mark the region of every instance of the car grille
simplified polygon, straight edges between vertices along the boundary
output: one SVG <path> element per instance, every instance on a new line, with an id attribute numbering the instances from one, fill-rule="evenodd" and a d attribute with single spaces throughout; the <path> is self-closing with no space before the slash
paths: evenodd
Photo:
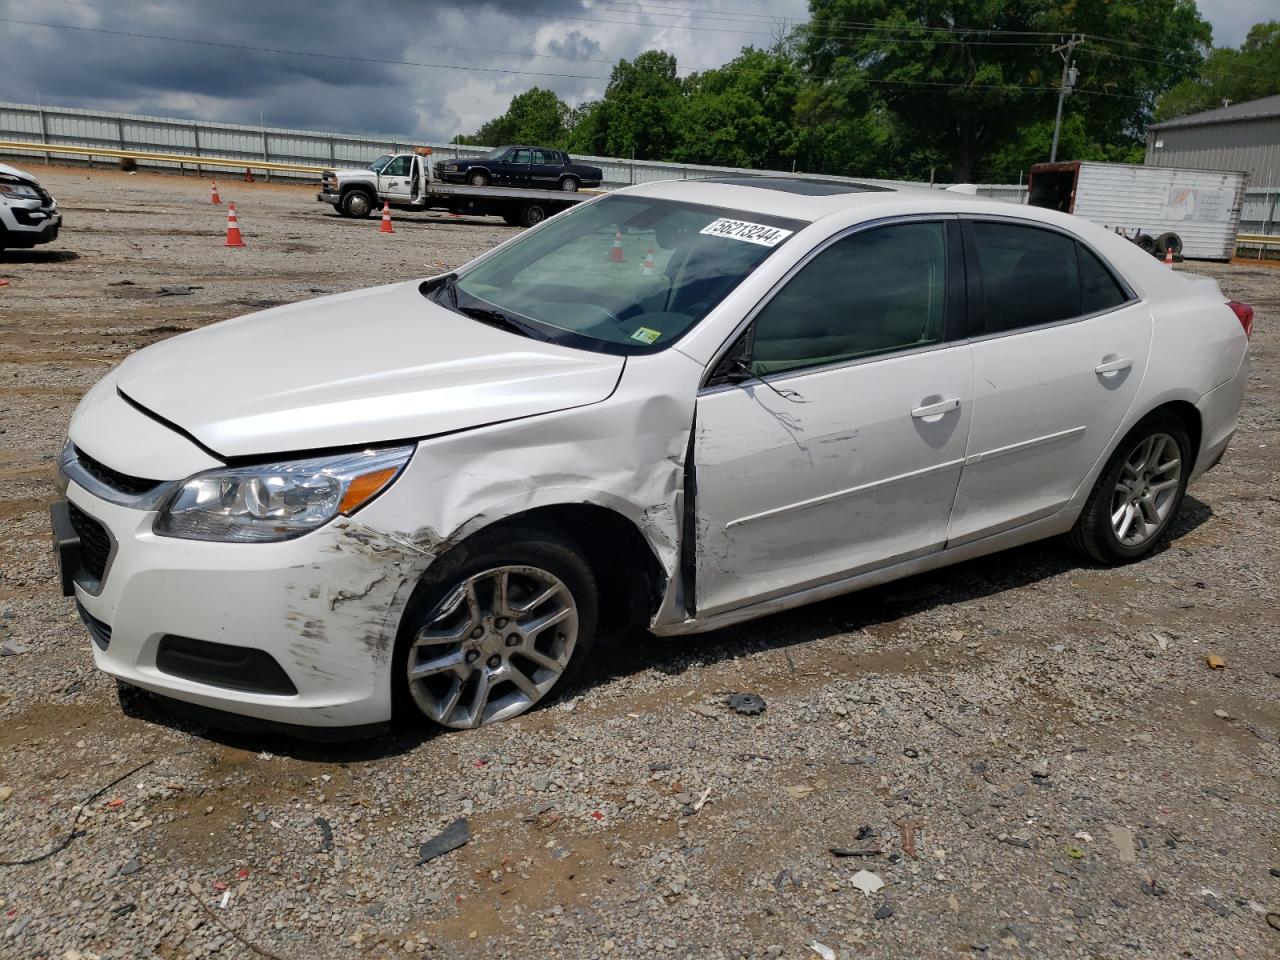
<path id="1" fill-rule="evenodd" d="M 73 502 L 68 507 L 69 519 L 81 542 L 81 549 L 83 568 L 96 580 L 101 581 L 104 577 L 111 550 L 111 540 L 104 526 L 98 521 L 82 511 Z"/>
<path id="2" fill-rule="evenodd" d="M 116 471 L 88 455 L 77 446 L 75 450 L 78 461 L 85 471 L 104 484 L 116 491 L 131 495 L 140 495 L 148 492 L 160 485 L 161 481 L 139 478 Z"/>

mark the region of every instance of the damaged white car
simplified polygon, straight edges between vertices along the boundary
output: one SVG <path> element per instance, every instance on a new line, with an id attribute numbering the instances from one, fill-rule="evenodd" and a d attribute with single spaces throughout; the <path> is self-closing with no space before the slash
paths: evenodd
<path id="1" fill-rule="evenodd" d="M 272 725 L 315 736 L 371 733 L 398 714 L 461 729 L 517 716 L 566 685 L 600 631 L 638 624 L 661 636 L 705 631 L 1059 533 L 1097 562 L 1140 559 L 1170 530 L 1188 482 L 1218 462 L 1233 435 L 1245 384 L 1252 309 L 1226 300 L 1213 282 L 1174 273 L 1113 233 L 1066 215 L 933 190 L 903 191 L 816 180 L 734 178 L 640 186 L 589 201 L 492 250 L 455 273 L 276 308 L 170 339 L 131 356 L 90 391 L 74 414 L 60 463 L 67 495 L 52 511 L 64 589 L 76 598 L 101 670 L 228 725 Z"/>

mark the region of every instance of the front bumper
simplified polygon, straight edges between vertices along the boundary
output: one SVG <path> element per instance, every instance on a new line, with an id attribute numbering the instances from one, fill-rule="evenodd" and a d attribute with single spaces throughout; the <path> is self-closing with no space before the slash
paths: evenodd
<path id="1" fill-rule="evenodd" d="M 390 677 L 395 638 L 404 603 L 429 558 L 415 547 L 344 517 L 297 539 L 280 543 L 238 544 L 189 541 L 157 536 L 152 529 L 157 510 L 108 502 L 74 481 L 74 472 L 65 492 L 69 503 L 102 527 L 110 541 L 109 556 L 97 571 L 64 568 L 63 576 L 95 641 L 89 645 L 97 667 L 121 681 L 209 712 L 238 715 L 245 723 L 320 728 L 379 727 L 391 718 Z M 287 677 L 293 693 L 262 692 L 260 677 L 228 681 L 226 669 L 211 681 L 189 674 L 176 676 L 164 651 L 190 639 L 222 651 L 244 648 L 244 663 L 264 663 L 260 653 L 272 658 Z M 55 536 L 64 565 L 83 564 L 73 532 L 56 518 L 66 507 L 55 507 Z"/>
<path id="2" fill-rule="evenodd" d="M 336 192 L 329 192 L 325 190 L 321 190 L 316 197 L 317 201 L 328 204 L 334 205 L 338 205 L 341 199 L 340 194 Z"/>
<path id="3" fill-rule="evenodd" d="M 0 227 L 3 227 L 3 246 L 14 248 L 25 248 L 51 242 L 57 239 L 63 218 L 54 206 L 39 206 L 34 204 L 30 207 L 14 205 L 7 209 L 8 216 L 0 219 Z"/>

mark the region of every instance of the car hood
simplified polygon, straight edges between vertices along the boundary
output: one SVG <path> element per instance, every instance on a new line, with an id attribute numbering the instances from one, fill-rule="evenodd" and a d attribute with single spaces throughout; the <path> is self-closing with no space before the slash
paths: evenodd
<path id="1" fill-rule="evenodd" d="M 0 176 L 20 180 L 33 185 L 37 183 L 36 179 L 29 173 L 19 168 L 4 163 L 0 163 Z"/>
<path id="2" fill-rule="evenodd" d="M 133 354 L 117 369 L 117 387 L 128 400 L 187 432 L 207 448 L 224 457 L 263 455 L 418 438 L 600 402 L 611 394 L 621 376 L 624 358 L 557 346 L 492 327 L 446 309 L 420 295 L 416 281 L 321 298 L 259 312 L 172 338 Z"/>

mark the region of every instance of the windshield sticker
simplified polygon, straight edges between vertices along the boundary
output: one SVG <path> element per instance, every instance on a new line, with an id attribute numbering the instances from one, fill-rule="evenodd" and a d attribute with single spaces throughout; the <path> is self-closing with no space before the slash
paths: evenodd
<path id="1" fill-rule="evenodd" d="M 646 327 L 640 327 L 631 334 L 631 339 L 638 341 L 647 345 L 651 345 L 660 338 L 662 332 Z"/>
<path id="2" fill-rule="evenodd" d="M 700 234 L 724 237 L 770 247 L 775 246 L 790 235 L 793 231 L 766 225 L 724 218 L 719 218 L 700 230 Z"/>

